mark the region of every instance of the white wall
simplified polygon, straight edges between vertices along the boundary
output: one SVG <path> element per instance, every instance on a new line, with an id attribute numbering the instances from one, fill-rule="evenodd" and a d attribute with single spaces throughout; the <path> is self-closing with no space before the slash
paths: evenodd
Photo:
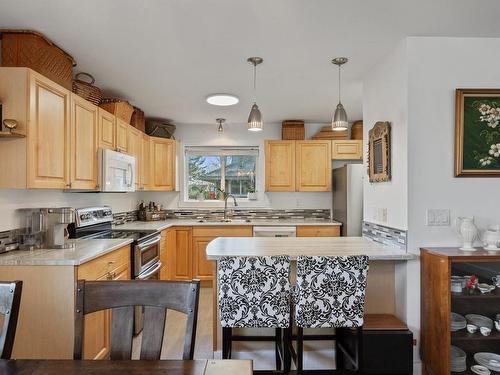
<path id="1" fill-rule="evenodd" d="M 316 192 L 264 193 L 264 140 L 273 139 L 281 139 L 281 124 L 275 124 L 265 123 L 263 131 L 254 133 L 247 131 L 247 124 L 236 124 L 228 123 L 224 125 L 224 132 L 218 134 L 215 120 L 213 125 L 204 125 L 184 124 L 178 125 L 175 134 L 181 145 L 178 155 L 179 159 L 179 185 L 183 186 L 183 146 L 259 146 L 260 154 L 258 168 L 260 172 L 260 177 L 257 181 L 257 191 L 259 195 L 259 203 L 251 202 L 239 204 L 242 207 L 298 208 L 331 208 L 332 196 L 330 192 Z M 142 195 L 142 199 L 159 201 L 169 208 L 174 208 L 190 206 L 199 207 L 198 203 L 190 204 L 183 203 L 179 193 L 149 192 Z M 310 139 L 324 124 L 306 124 L 306 139 Z"/>
<path id="2" fill-rule="evenodd" d="M 70 206 L 75 208 L 96 205 L 110 205 L 114 212 L 130 211 L 136 207 L 139 193 L 69 193 L 58 190 L 46 190 L 42 189 L 34 190 L 10 190 L 0 189 L 0 231 L 15 229 L 22 226 L 22 215 L 15 210 L 20 208 L 41 207 L 49 207 Z"/>
<path id="3" fill-rule="evenodd" d="M 391 131 L 392 177 L 391 181 L 373 184 L 369 183 L 368 176 L 364 180 L 364 220 L 401 229 L 407 229 L 407 104 L 407 86 L 406 43 L 401 42 L 396 49 L 381 62 L 376 65 L 366 74 L 363 85 L 363 111 L 365 154 L 365 167 L 368 144 L 368 131 L 379 121 L 389 121 L 391 125 Z"/>

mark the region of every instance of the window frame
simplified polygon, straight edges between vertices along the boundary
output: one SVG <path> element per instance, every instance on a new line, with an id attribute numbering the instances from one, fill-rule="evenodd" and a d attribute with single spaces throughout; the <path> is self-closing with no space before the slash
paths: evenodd
<path id="1" fill-rule="evenodd" d="M 186 146 L 182 147 L 182 159 L 183 163 L 182 168 L 183 181 L 181 185 L 181 189 L 179 202 L 179 206 L 190 207 L 196 206 L 211 207 L 215 207 L 224 206 L 224 201 L 216 199 L 214 200 L 205 200 L 189 199 L 188 194 L 188 181 L 189 179 L 188 156 L 196 153 L 190 151 L 195 150 L 201 154 L 205 151 L 205 155 L 221 156 L 221 186 L 225 186 L 225 156 L 231 156 L 239 154 L 246 155 L 245 151 L 254 152 L 256 157 L 255 164 L 255 191 L 257 194 L 257 200 L 251 200 L 246 197 L 236 197 L 237 202 L 244 207 L 261 207 L 264 203 L 264 195 L 259 189 L 264 177 L 261 173 L 261 161 L 262 154 L 260 146 Z M 213 149 L 214 153 L 210 153 Z"/>

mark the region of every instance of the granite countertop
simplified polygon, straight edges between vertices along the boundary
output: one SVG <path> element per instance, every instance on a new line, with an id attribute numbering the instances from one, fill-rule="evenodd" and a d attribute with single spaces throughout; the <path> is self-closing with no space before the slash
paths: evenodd
<path id="1" fill-rule="evenodd" d="M 415 255 L 396 248 L 378 243 L 363 237 L 297 237 L 279 238 L 257 237 L 220 237 L 210 242 L 207 247 L 206 251 L 208 260 L 216 260 L 224 256 L 254 256 L 289 255 L 293 261 L 299 255 L 337 256 L 348 255 L 368 255 L 371 260 L 398 260 L 403 261 L 415 259 Z"/>
<path id="2" fill-rule="evenodd" d="M 342 225 L 340 222 L 328 220 L 300 219 L 255 219 L 248 221 L 237 219 L 230 222 L 212 221 L 202 221 L 195 219 L 166 219 L 168 220 L 152 221 L 134 221 L 114 226 L 114 229 L 135 230 L 156 230 L 161 231 L 170 227 L 177 226 L 240 226 L 244 225 L 251 226 L 303 226 L 323 226 Z"/>
<path id="3" fill-rule="evenodd" d="M 68 241 L 75 244 L 75 248 L 65 249 L 47 249 L 25 250 L 16 250 L 0 255 L 0 266 L 11 266 L 15 265 L 24 266 L 50 266 L 54 265 L 73 266 L 77 266 L 84 263 L 127 245 L 131 243 L 133 239 L 80 239 Z"/>

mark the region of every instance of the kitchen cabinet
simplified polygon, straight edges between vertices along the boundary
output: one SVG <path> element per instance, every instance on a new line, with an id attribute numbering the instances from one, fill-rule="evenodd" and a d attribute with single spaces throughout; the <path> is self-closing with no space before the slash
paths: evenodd
<path id="1" fill-rule="evenodd" d="M 152 186 L 151 181 L 151 162 L 150 164 L 151 156 L 151 143 L 150 138 L 147 134 L 142 134 L 142 172 L 141 177 L 142 179 L 141 183 L 144 190 L 151 190 Z"/>
<path id="2" fill-rule="evenodd" d="M 332 159 L 337 160 L 362 160 L 363 146 L 362 140 L 332 140 Z"/>
<path id="3" fill-rule="evenodd" d="M 193 278 L 192 267 L 192 227 L 175 227 L 175 238 L 174 245 L 171 250 L 172 255 L 171 260 L 167 266 L 171 268 L 169 275 L 170 275 L 170 279 L 177 280 L 190 280 Z"/>
<path id="4" fill-rule="evenodd" d="M 331 155 L 331 141 L 317 140 L 309 140 L 305 141 L 296 141 L 296 190 L 304 192 L 311 191 L 331 191 L 332 176 Z"/>
<path id="5" fill-rule="evenodd" d="M 176 144 L 175 140 L 155 137 L 150 137 L 151 145 L 150 154 L 151 166 L 151 183 L 150 190 L 161 191 L 174 191 L 176 186 L 176 173 L 175 169 L 176 163 Z"/>
<path id="6" fill-rule="evenodd" d="M 331 191 L 331 141 L 317 140 L 291 141 L 288 140 L 284 141 L 266 141 L 265 163 L 266 167 L 265 180 L 266 191 Z"/>
<path id="7" fill-rule="evenodd" d="M 128 132 L 129 124 L 118 118 L 114 118 L 116 119 L 116 151 L 125 152 L 129 151 L 128 150 Z"/>
<path id="8" fill-rule="evenodd" d="M 265 141 L 265 190 L 270 192 L 285 191 L 295 191 L 295 141 Z"/>
<path id="9" fill-rule="evenodd" d="M 143 190 L 142 179 L 143 181 L 142 172 L 143 164 L 142 156 L 143 158 L 142 152 L 143 142 L 142 135 L 143 133 L 136 129 L 131 126 L 128 126 L 127 139 L 128 149 L 127 153 L 135 157 L 136 159 L 136 173 L 134 177 L 135 180 L 136 190 Z"/>
<path id="10" fill-rule="evenodd" d="M 97 179 L 97 152 L 98 130 L 98 107 L 87 101 L 75 94 L 71 94 L 71 130 L 70 132 L 71 136 L 70 153 L 71 157 L 70 172 L 70 188 L 77 189 L 96 189 L 98 184 Z"/>
<path id="11" fill-rule="evenodd" d="M 115 150 L 116 146 L 116 138 L 115 140 L 116 132 L 116 117 L 102 108 L 98 108 L 98 147 L 106 149 Z"/>
<path id="12" fill-rule="evenodd" d="M 296 233 L 297 237 L 336 237 L 340 236 L 340 225 L 330 225 L 314 226 L 296 226 Z"/>
<path id="13" fill-rule="evenodd" d="M 78 280 L 97 280 L 101 281 L 112 280 L 130 280 L 130 246 L 125 247 L 102 256 L 78 267 L 77 274 Z M 92 313 L 85 316 L 84 330 L 84 342 L 83 346 L 84 354 L 84 359 L 104 359 L 108 357 L 110 348 L 110 332 L 111 314 L 109 310 L 104 310 Z"/>
<path id="14" fill-rule="evenodd" d="M 160 280 L 169 280 L 174 278 L 170 274 L 174 268 L 170 261 L 174 259 L 175 253 L 176 232 L 175 228 L 169 228 L 161 232 L 160 251 L 160 260 L 162 264 L 160 271 Z"/>
<path id="15" fill-rule="evenodd" d="M 0 100 L 2 104 L 2 117 L 14 119 L 18 122 L 18 133 L 25 135 L 25 138 L 15 138 L 1 139 L 0 156 L 2 163 L 2 172 L 0 176 L 0 187 L 7 188 L 47 188 L 64 189 L 70 186 L 70 92 L 62 87 L 30 69 L 24 68 L 0 68 Z"/>

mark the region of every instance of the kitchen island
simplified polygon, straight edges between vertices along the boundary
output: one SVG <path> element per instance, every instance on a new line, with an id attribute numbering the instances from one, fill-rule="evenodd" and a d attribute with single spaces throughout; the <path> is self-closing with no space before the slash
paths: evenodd
<path id="1" fill-rule="evenodd" d="M 365 307 L 365 314 L 385 314 L 396 315 L 396 298 L 399 286 L 395 279 L 395 270 L 398 264 L 416 259 L 417 256 L 396 247 L 385 245 L 364 237 L 301 237 L 276 238 L 256 237 L 233 237 L 229 238 L 217 238 L 209 243 L 206 250 L 207 259 L 215 262 L 223 256 L 260 256 L 289 255 L 292 261 L 291 281 L 294 282 L 295 268 L 295 261 L 299 255 L 343 256 L 350 255 L 367 255 L 370 259 L 370 266 L 367 285 Z M 218 352 L 221 347 L 221 330 L 218 317 L 217 298 L 217 286 L 214 282 L 214 343 L 214 351 Z"/>

